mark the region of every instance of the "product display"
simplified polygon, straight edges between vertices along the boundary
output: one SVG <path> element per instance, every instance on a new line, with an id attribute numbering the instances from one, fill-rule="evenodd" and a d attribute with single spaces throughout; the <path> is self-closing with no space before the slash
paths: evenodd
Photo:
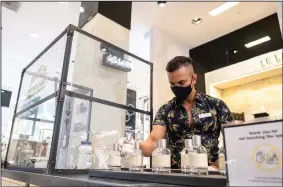
<path id="1" fill-rule="evenodd" d="M 113 144 L 113 149 L 111 153 L 109 154 L 108 167 L 111 170 L 120 170 L 121 168 L 121 157 L 118 144 L 116 143 Z"/>
<path id="2" fill-rule="evenodd" d="M 139 141 L 135 141 L 134 146 L 134 150 L 132 154 L 133 155 L 130 155 L 129 160 L 129 164 L 130 168 L 129 166 L 130 171 L 142 171 L 143 165 L 143 155 L 140 149 L 139 145 Z"/>
<path id="3" fill-rule="evenodd" d="M 130 133 L 128 133 L 127 135 L 126 133 L 126 138 L 123 142 L 121 150 L 121 154 L 122 156 L 126 156 L 130 155 L 133 151 L 133 139 Z"/>
<path id="4" fill-rule="evenodd" d="M 170 150 L 166 148 L 166 139 L 162 139 L 158 141 L 158 145 L 157 149 L 154 150 L 152 154 L 152 167 L 153 172 L 159 172 L 170 173 L 171 169 L 171 154 Z"/>
<path id="5" fill-rule="evenodd" d="M 80 146 L 79 147 L 78 152 L 77 169 L 90 169 L 92 165 L 92 149 L 91 142 L 89 141 L 82 141 Z"/>
<path id="6" fill-rule="evenodd" d="M 221 174 L 225 175 L 226 171 L 225 160 L 225 151 L 224 147 L 221 147 L 219 150 L 218 161 L 219 169 Z"/>
<path id="7" fill-rule="evenodd" d="M 107 146 L 101 145 L 97 146 L 96 145 L 94 152 L 95 155 L 94 160 L 95 160 L 94 163 L 94 169 L 103 170 L 107 170 L 108 168 L 108 161 L 109 153 L 106 147 Z"/>
<path id="8" fill-rule="evenodd" d="M 185 148 L 181 151 L 180 155 L 181 153 L 181 169 L 182 173 L 188 173 L 192 172 L 192 154 L 195 153 L 192 143 L 192 139 L 186 139 L 185 142 Z"/>
<path id="9" fill-rule="evenodd" d="M 198 174 L 208 174 L 208 158 L 206 149 L 201 143 L 201 136 L 197 135 L 194 135 L 193 137 L 193 141 L 194 151 L 195 151 L 192 155 L 192 172 Z"/>
<path id="10" fill-rule="evenodd" d="M 27 165 L 30 161 L 30 159 L 33 155 L 33 151 L 31 147 L 28 143 L 26 143 L 21 151 L 20 151 L 18 160 L 18 164 L 21 166 L 26 167 Z"/>

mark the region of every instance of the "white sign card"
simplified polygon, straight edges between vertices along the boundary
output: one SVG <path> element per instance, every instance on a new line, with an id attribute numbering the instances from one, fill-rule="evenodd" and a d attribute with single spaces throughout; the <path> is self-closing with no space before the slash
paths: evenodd
<path id="1" fill-rule="evenodd" d="M 262 122 L 257 124 L 243 125 L 228 127 L 224 127 L 224 136 L 226 153 L 227 167 L 229 186 L 282 186 L 282 120 L 280 121 Z"/>

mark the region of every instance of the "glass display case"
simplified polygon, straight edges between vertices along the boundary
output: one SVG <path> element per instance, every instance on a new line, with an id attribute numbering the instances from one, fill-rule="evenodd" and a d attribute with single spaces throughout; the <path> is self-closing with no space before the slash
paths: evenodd
<path id="1" fill-rule="evenodd" d="M 114 144 L 127 133 L 131 133 L 136 140 L 143 140 L 149 135 L 152 118 L 152 78 L 153 64 L 80 29 L 70 24 L 63 32 L 22 71 L 16 105 L 12 123 L 12 128 L 5 160 L 5 168 L 10 169 L 42 173 L 53 173 L 73 171 L 79 171 L 76 165 L 79 147 L 82 142 L 92 142 L 87 145 L 94 154 L 103 149 L 104 153 L 112 150 Z M 145 167 L 149 167 L 149 160 L 144 160 Z M 95 158 L 91 159 L 95 162 Z"/>

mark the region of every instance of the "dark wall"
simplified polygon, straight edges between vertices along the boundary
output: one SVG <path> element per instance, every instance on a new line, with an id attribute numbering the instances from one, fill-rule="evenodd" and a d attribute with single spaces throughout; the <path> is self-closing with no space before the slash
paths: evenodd
<path id="1" fill-rule="evenodd" d="M 202 92 L 205 88 L 204 73 L 208 72 L 249 59 L 266 53 L 280 49 L 283 47 L 283 43 L 277 14 L 273 14 L 263 19 L 246 26 L 214 40 L 192 49 L 189 52 L 190 56 L 196 61 L 195 63 L 200 67 L 196 68 L 195 66 L 195 70 L 199 75 L 198 87 Z M 269 41 L 250 48 L 246 48 L 245 44 L 250 42 L 261 38 L 266 36 L 270 36 L 271 40 Z M 238 52 L 234 53 L 235 49 Z"/>
<path id="2" fill-rule="evenodd" d="M 84 9 L 85 10 L 84 12 L 80 14 L 79 23 L 79 27 L 81 27 L 86 24 L 89 20 L 89 18 L 91 18 L 97 14 L 98 13 L 108 18 L 126 28 L 130 30 L 131 26 L 131 18 L 132 2 L 130 1 L 102 1 L 100 2 L 82 2 L 81 5 Z"/>

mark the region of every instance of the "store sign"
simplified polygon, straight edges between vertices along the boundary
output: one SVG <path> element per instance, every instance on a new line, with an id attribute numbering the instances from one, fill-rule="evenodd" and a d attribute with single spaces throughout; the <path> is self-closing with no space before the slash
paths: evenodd
<path id="1" fill-rule="evenodd" d="M 225 127 L 224 132 L 225 145 L 229 186 L 282 186 L 282 121 L 277 121 L 263 122 L 256 124 Z"/>
<path id="2" fill-rule="evenodd" d="M 122 58 L 109 53 L 108 54 L 104 54 L 102 62 L 103 65 L 117 69 L 122 71 L 129 72 L 131 71 L 131 62 L 126 60 Z"/>
<path id="3" fill-rule="evenodd" d="M 282 64 L 282 53 L 281 55 L 279 54 L 275 54 L 271 56 L 263 59 L 260 61 L 262 68 L 266 68 L 274 66 L 281 64 Z"/>

